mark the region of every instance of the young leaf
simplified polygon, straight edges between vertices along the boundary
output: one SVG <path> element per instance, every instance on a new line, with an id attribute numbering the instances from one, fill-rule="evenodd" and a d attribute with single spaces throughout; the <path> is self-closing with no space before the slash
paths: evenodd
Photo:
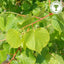
<path id="1" fill-rule="evenodd" d="M 9 43 L 11 47 L 16 48 L 18 48 L 21 44 L 21 34 L 17 31 L 15 29 L 12 29 L 8 30 L 6 37 L 7 42 Z"/>
<path id="2" fill-rule="evenodd" d="M 26 45 L 29 49 L 37 51 L 39 54 L 41 52 L 42 48 L 46 47 L 47 43 L 48 44 L 50 37 L 48 31 L 44 28 L 37 28 L 39 29 L 34 30 L 36 31 L 32 30 L 28 32 L 24 35 L 24 41 L 26 44 Z"/>

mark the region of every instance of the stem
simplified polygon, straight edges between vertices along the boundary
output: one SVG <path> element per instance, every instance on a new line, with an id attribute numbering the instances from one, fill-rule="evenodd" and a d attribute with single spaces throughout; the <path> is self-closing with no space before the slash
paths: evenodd
<path id="1" fill-rule="evenodd" d="M 10 64 L 12 60 L 14 60 L 15 57 L 18 51 L 19 50 L 20 50 L 20 47 L 19 47 L 16 52 L 11 59 L 8 64 Z M 21 52 L 22 51 L 20 51 L 20 52 Z"/>
<path id="2" fill-rule="evenodd" d="M 5 13 L 9 14 L 7 13 L 12 14 L 16 14 L 16 15 L 25 17 L 27 15 L 22 15 L 18 13 L 12 12 L 3 12 Z"/>
<path id="3" fill-rule="evenodd" d="M 49 8 L 50 6 L 51 1 L 49 0 Z"/>
<path id="4" fill-rule="evenodd" d="M 17 14 L 15 15 L 26 17 L 26 15 L 22 15 L 18 13 L 12 12 L 2 12 L 8 14 L 8 13 L 11 14 Z M 41 17 L 33 16 L 34 17 L 38 19 Z"/>
<path id="5" fill-rule="evenodd" d="M 22 29 L 23 29 L 34 24 L 38 22 L 51 15 L 53 15 L 53 13 L 49 13 L 49 14 L 45 16 L 34 22 L 23 27 Z"/>
<path id="6" fill-rule="evenodd" d="M 5 39 L 1 40 L 0 41 L 1 42 L 7 40 Z"/>

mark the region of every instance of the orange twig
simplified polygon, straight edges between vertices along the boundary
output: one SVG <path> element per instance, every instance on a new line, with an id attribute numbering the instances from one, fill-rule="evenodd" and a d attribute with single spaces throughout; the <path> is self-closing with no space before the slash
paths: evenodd
<path id="1" fill-rule="evenodd" d="M 28 33 L 30 29 L 28 27 L 27 31 Z"/>
<path id="2" fill-rule="evenodd" d="M 10 60 L 8 64 L 10 64 L 12 60 L 14 60 L 15 57 L 18 51 L 19 49 L 20 51 L 20 47 L 19 47 L 16 52 L 13 56 L 11 60 Z"/>
<path id="3" fill-rule="evenodd" d="M 0 41 L 1 42 L 7 40 L 5 39 L 1 40 Z"/>
<path id="4" fill-rule="evenodd" d="M 49 15 L 47 15 L 42 18 L 41 18 L 38 20 L 32 23 L 27 25 L 22 28 L 23 29 L 34 24 L 38 22 L 51 15 L 53 15 L 53 13 L 49 13 Z"/>
<path id="5" fill-rule="evenodd" d="M 33 28 L 33 23 L 32 26 Z"/>
<path id="6" fill-rule="evenodd" d="M 50 0 L 49 0 L 49 7 L 51 2 Z"/>
<path id="7" fill-rule="evenodd" d="M 40 19 L 40 17 L 34 16 L 32 16 L 38 19 Z"/>

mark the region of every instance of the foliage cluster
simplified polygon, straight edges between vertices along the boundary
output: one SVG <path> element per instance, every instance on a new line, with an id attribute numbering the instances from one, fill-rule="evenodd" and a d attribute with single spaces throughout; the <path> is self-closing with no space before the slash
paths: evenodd
<path id="1" fill-rule="evenodd" d="M 19 46 L 21 50 L 22 51 L 18 51 L 15 57 L 15 60 L 12 60 L 10 64 L 64 64 L 64 10 L 59 14 L 54 14 L 45 18 L 42 20 L 34 24 L 31 23 L 33 23 L 38 20 L 47 15 L 50 13 L 49 4 L 49 0 L 0 0 L 0 64 L 7 59 L 7 55 L 10 55 L 9 62 L 13 56 L 18 48 Z M 31 24 L 33 25 L 28 26 L 26 26 L 30 24 Z M 52 2 L 55 0 L 50 1 Z"/>

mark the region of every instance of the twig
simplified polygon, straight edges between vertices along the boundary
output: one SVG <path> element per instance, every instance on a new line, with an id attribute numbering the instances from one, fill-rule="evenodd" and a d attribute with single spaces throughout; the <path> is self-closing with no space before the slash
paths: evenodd
<path id="1" fill-rule="evenodd" d="M 22 28 L 23 29 L 34 24 L 38 22 L 51 15 L 53 15 L 53 13 L 49 13 L 49 15 L 47 15 L 42 18 L 41 18 L 38 20 L 32 23 L 27 25 Z"/>
<path id="2" fill-rule="evenodd" d="M 10 64 L 12 60 L 14 60 L 15 57 L 18 51 L 19 49 L 20 51 L 20 47 L 19 47 L 16 52 L 13 56 L 11 60 L 10 60 L 8 64 Z"/>
<path id="3" fill-rule="evenodd" d="M 7 13 L 11 14 L 9 13 L 13 14 L 17 14 L 15 15 L 26 17 L 26 15 L 22 15 L 18 13 L 12 12 L 3 12 L 5 13 L 9 14 Z M 40 17 L 34 16 L 32 16 L 38 19 L 40 19 Z"/>
<path id="4" fill-rule="evenodd" d="M 30 29 L 28 27 L 27 31 L 28 33 Z"/>
<path id="5" fill-rule="evenodd" d="M 0 41 L 1 42 L 7 40 L 5 39 L 1 40 Z"/>
<path id="6" fill-rule="evenodd" d="M 50 6 L 51 1 L 49 0 L 49 8 Z"/>
<path id="7" fill-rule="evenodd" d="M 16 14 L 16 15 L 25 17 L 27 15 L 22 15 L 18 13 L 12 12 L 3 12 L 6 13 Z"/>

